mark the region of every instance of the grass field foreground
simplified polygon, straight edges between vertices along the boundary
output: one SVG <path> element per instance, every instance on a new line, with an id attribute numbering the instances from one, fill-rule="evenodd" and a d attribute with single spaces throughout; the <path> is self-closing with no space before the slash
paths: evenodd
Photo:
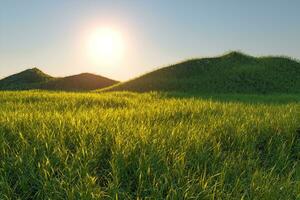
<path id="1" fill-rule="evenodd" d="M 300 199 L 300 132 L 295 131 L 300 127 L 300 96 L 244 96 L 236 97 L 224 96 L 220 98 L 178 97 L 161 93 L 151 93 L 139 94 L 126 92 L 108 93 L 63 93 L 35 91 L 25 92 L 0 92 L 0 199 L 208 199 Z"/>

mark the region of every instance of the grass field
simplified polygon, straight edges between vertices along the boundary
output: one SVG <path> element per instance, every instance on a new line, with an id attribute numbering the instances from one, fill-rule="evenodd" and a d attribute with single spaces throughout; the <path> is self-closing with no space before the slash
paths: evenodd
<path id="1" fill-rule="evenodd" d="M 300 131 L 296 132 L 300 125 L 300 95 L 276 95 L 270 96 L 248 95 L 220 95 L 201 97 L 187 96 L 183 94 L 161 93 L 147 93 L 141 94 L 125 92 L 107 93 L 64 93 L 33 91 L 24 92 L 0 92 L 0 199 L 300 199 Z"/>

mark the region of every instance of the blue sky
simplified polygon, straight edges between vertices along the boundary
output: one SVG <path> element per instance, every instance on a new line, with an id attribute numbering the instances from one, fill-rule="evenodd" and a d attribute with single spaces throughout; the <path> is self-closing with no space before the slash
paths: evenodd
<path id="1" fill-rule="evenodd" d="M 95 73 L 120 80 L 126 80 L 166 65 L 190 58 L 212 56 L 219 55 L 231 50 L 240 50 L 251 55 L 284 55 L 300 59 L 300 0 L 267 0 L 263 1 L 257 0 L 248 1 L 244 0 L 191 0 L 187 1 L 171 0 L 135 0 L 109 1 L 93 0 L 89 1 L 81 0 L 28 0 L 24 1 L 16 0 L 3 0 L 0 4 L 0 78 L 35 66 L 54 76 L 62 76 L 86 72 Z M 120 32 L 124 38 L 125 53 L 121 61 L 113 66 L 106 66 L 90 62 L 84 55 L 84 43 L 87 33 L 98 27 L 112 27 Z"/>

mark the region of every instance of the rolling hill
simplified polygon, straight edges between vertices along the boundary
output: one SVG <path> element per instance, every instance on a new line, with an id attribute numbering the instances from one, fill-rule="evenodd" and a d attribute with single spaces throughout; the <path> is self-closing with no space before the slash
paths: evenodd
<path id="1" fill-rule="evenodd" d="M 172 91 L 181 92 L 204 93 L 263 93 L 300 93 L 300 63 L 292 59 L 284 57 L 254 57 L 238 52 L 231 52 L 219 57 L 196 59 L 186 61 L 167 67 L 162 68 L 126 82 L 118 84 L 101 91 L 118 91 L 122 90 L 139 92 L 156 91 Z"/>
<path id="2" fill-rule="evenodd" d="M 44 83 L 40 86 L 41 89 L 52 90 L 77 91 L 90 90 L 93 90 L 110 86 L 115 84 L 119 82 L 116 81 L 108 78 L 93 74 L 87 73 L 82 73 L 82 74 L 70 76 L 62 78 L 57 78 Z"/>
<path id="3" fill-rule="evenodd" d="M 28 69 L 19 73 L 12 75 L 1 80 L 0 81 L 0 90 L 23 90 L 28 89 L 37 88 L 43 83 L 55 79 L 52 77 L 44 73 L 40 70 L 37 68 L 31 68 L 33 69 Z"/>
<path id="4" fill-rule="evenodd" d="M 100 89 L 118 83 L 117 81 L 94 74 L 84 73 L 77 75 L 60 78 L 55 78 L 42 72 L 42 71 L 36 68 L 32 68 L 34 69 L 29 69 L 0 80 L 0 90 L 22 90 L 37 89 L 52 90 L 75 91 L 79 91 Z"/>

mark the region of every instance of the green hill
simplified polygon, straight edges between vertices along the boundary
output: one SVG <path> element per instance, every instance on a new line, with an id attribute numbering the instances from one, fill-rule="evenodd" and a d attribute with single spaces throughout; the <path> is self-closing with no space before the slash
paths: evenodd
<path id="1" fill-rule="evenodd" d="M 92 90 L 99 89 L 110 86 L 119 82 L 97 75 L 87 73 L 71 76 L 60 78 L 55 78 L 48 75 L 44 73 L 40 70 L 36 68 L 32 68 L 34 69 L 29 69 L 19 73 L 10 76 L 1 80 L 0 81 L 0 90 L 24 90 L 35 89 L 54 90 L 75 91 Z"/>
<path id="2" fill-rule="evenodd" d="M 151 91 L 172 91 L 181 92 L 204 93 L 300 93 L 300 63 L 292 59 L 284 57 L 254 57 L 238 52 L 232 52 L 219 57 L 188 60 L 171 66 L 159 69 L 132 80 L 104 89 L 104 91 L 117 91 L 122 90 L 142 92 Z"/>
<path id="3" fill-rule="evenodd" d="M 36 88 L 40 86 L 40 84 L 54 79 L 54 78 L 44 73 L 40 70 L 37 68 L 32 68 L 10 76 L 0 80 L 0 90 L 20 90 Z"/>
<path id="4" fill-rule="evenodd" d="M 91 90 L 93 90 L 110 86 L 119 82 L 116 81 L 105 77 L 88 73 L 82 73 L 82 74 L 60 78 L 54 79 L 45 83 L 41 85 L 40 89 L 53 90 L 76 91 Z"/>

